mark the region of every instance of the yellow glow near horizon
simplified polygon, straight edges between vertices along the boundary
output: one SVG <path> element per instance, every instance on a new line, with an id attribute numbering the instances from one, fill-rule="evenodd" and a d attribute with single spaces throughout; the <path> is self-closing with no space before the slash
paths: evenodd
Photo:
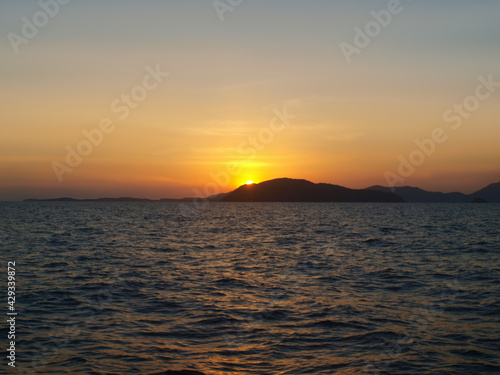
<path id="1" fill-rule="evenodd" d="M 250 180 L 249 180 L 245 182 L 247 183 L 245 184 L 249 185 L 254 184 L 254 181 Z"/>

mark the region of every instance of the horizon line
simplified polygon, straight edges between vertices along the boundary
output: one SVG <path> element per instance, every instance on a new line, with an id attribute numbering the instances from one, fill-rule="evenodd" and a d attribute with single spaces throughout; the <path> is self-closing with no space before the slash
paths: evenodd
<path id="1" fill-rule="evenodd" d="M 0 202 L 10 202 L 39 201 L 63 200 L 64 199 L 79 201 L 83 201 L 104 200 L 108 199 L 112 200 L 121 199 L 130 199 L 157 202 L 163 200 L 181 201 L 184 200 L 209 199 L 212 197 L 223 194 L 228 194 L 237 189 L 248 184 L 245 183 L 238 186 L 234 189 L 229 191 L 203 197 L 199 196 L 187 196 L 180 198 L 165 197 L 156 199 L 152 198 L 148 198 L 128 196 L 119 196 L 115 197 L 109 196 L 89 198 L 76 198 L 68 196 L 61 196 L 53 198 L 37 198 L 29 197 L 16 200 L 0 200 Z M 390 189 L 405 188 L 414 188 L 433 193 L 452 194 L 457 193 L 467 195 L 471 195 L 482 189 L 494 184 L 500 183 L 500 180 L 496 182 L 493 182 L 477 189 L 473 192 L 469 194 L 458 191 L 452 191 L 447 193 L 440 191 L 434 191 L 423 189 L 417 186 L 406 185 L 400 186 L 392 186 L 394 187 L 379 185 L 371 185 L 364 188 L 352 188 L 332 183 L 322 182 L 315 182 L 302 178 L 297 178 L 281 177 L 279 178 L 275 178 L 259 182 L 253 182 L 252 185 L 258 185 L 265 182 L 282 179 L 297 180 L 301 180 L 313 183 L 314 184 L 325 184 L 339 186 L 354 190 L 366 190 L 375 187 L 381 187 Z"/>

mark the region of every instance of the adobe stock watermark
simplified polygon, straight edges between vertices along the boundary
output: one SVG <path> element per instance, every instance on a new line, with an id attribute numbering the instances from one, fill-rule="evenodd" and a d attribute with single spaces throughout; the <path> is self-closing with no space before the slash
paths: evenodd
<path id="1" fill-rule="evenodd" d="M 430 137 L 422 140 L 417 139 L 413 142 L 418 146 L 405 158 L 402 154 L 398 157 L 399 163 L 396 173 L 387 171 L 383 174 L 389 187 L 393 188 L 397 183 L 403 183 L 415 172 L 417 167 L 423 165 L 427 158 L 434 154 L 438 145 L 447 141 L 449 137 L 446 129 L 437 127 L 432 130 Z M 473 113 L 480 109 L 481 102 L 489 99 L 496 91 L 500 86 L 500 81 L 495 81 L 491 73 L 486 79 L 483 75 L 478 77 L 478 84 L 473 94 L 464 98 L 461 103 L 456 103 L 443 113 L 443 119 L 446 123 L 451 124 L 450 128 L 455 131 L 461 128 L 464 121 L 471 117 Z"/>
<path id="2" fill-rule="evenodd" d="M 82 133 L 84 137 L 74 148 L 69 145 L 65 148 L 67 152 L 64 164 L 57 161 L 52 162 L 52 168 L 59 182 L 63 182 L 63 177 L 65 173 L 70 173 L 82 163 L 84 158 L 89 156 L 93 152 L 94 148 L 99 146 L 103 142 L 105 135 L 113 132 L 116 128 L 115 122 L 110 118 L 102 118 L 97 126 L 90 130 L 84 129 Z M 143 78 L 140 84 L 135 86 L 127 93 L 123 94 L 112 102 L 110 106 L 110 111 L 117 115 L 118 120 L 123 121 L 128 118 L 132 110 L 137 108 L 148 96 L 149 92 L 156 90 L 160 85 L 171 73 L 161 71 L 160 64 L 157 64 L 155 68 L 147 65 L 146 70 L 147 74 Z"/>
<path id="3" fill-rule="evenodd" d="M 20 52 L 20 46 L 30 43 L 28 42 L 36 37 L 41 29 L 48 25 L 50 19 L 55 17 L 60 13 L 61 6 L 66 5 L 72 1 L 70 0 L 40 0 L 38 3 L 40 10 L 33 14 L 30 18 L 26 17 L 21 17 L 22 24 L 20 34 L 9 32 L 7 37 L 16 55 Z"/>
<path id="4" fill-rule="evenodd" d="M 221 22 L 225 21 L 225 14 L 228 12 L 232 12 L 239 6 L 243 3 L 243 0 L 213 0 L 212 4 Z"/>
<path id="5" fill-rule="evenodd" d="M 274 139 L 276 135 L 284 130 L 296 116 L 288 113 L 286 105 L 282 110 L 275 108 L 273 111 L 273 115 L 267 127 L 260 128 L 256 135 L 247 137 L 238 147 L 238 153 L 248 157 L 242 163 L 247 163 L 256 157 L 259 151 L 263 151 Z M 209 173 L 211 180 L 205 184 L 203 191 L 197 188 L 193 189 L 195 196 L 195 201 L 189 204 L 184 205 L 183 210 L 185 216 L 191 216 L 195 211 L 203 209 L 209 204 L 209 196 L 220 194 L 230 185 L 231 178 L 241 174 L 241 167 L 240 162 L 228 162 L 225 169 L 216 173 L 212 172 Z"/>
<path id="6" fill-rule="evenodd" d="M 389 0 L 386 8 L 379 11 L 372 10 L 370 14 L 373 18 L 365 24 L 363 28 L 357 27 L 354 28 L 355 35 L 352 44 L 345 42 L 346 41 L 341 42 L 339 46 L 347 62 L 351 64 L 354 54 L 359 55 L 362 51 L 370 45 L 374 38 L 378 37 L 382 32 L 386 28 L 390 25 L 395 16 L 403 12 L 404 8 L 400 0 Z"/>

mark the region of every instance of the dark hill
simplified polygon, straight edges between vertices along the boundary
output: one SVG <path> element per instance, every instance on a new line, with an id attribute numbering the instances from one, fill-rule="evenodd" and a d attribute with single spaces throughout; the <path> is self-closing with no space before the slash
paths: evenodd
<path id="1" fill-rule="evenodd" d="M 471 199 L 468 195 L 461 193 L 453 193 L 431 192 L 419 188 L 407 186 L 390 188 L 381 186 L 373 186 L 366 189 L 388 192 L 393 192 L 399 196 L 407 202 L 428 203 L 466 203 L 471 201 Z"/>
<path id="2" fill-rule="evenodd" d="M 456 192 L 452 193 L 432 192 L 424 190 L 419 188 L 407 186 L 390 188 L 381 186 L 373 186 L 366 189 L 387 192 L 393 192 L 399 196 L 407 202 L 424 203 L 469 203 L 475 201 L 477 202 L 481 200 L 485 202 L 496 203 L 500 203 L 500 183 L 494 183 L 470 195 Z"/>
<path id="3" fill-rule="evenodd" d="M 500 182 L 496 183 L 491 184 L 484 188 L 470 195 L 470 197 L 474 199 L 476 198 L 480 198 L 487 201 L 487 202 L 494 203 L 500 203 Z"/>
<path id="4" fill-rule="evenodd" d="M 341 186 L 323 183 L 316 184 L 306 180 L 298 179 L 281 178 L 263 182 L 258 184 L 244 185 L 229 193 L 220 200 L 223 202 L 401 202 L 405 201 L 395 194 L 388 192 L 384 192 L 372 190 L 358 190 L 346 188 Z"/>

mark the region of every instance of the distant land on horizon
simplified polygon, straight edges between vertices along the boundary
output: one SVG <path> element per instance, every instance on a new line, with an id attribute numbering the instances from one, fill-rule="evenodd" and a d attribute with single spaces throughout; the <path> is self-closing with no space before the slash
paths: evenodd
<path id="1" fill-rule="evenodd" d="M 407 202 L 418 203 L 466 203 L 470 202 L 483 203 L 500 203 L 500 182 L 491 184 L 471 194 L 466 194 L 458 192 L 447 193 L 437 192 L 431 192 L 415 187 L 406 186 L 402 187 L 396 187 L 392 188 L 380 186 L 371 186 L 366 189 L 389 192 L 393 192 L 399 196 Z"/>
<path id="2" fill-rule="evenodd" d="M 500 203 L 500 182 L 491 184 L 471 194 L 432 192 L 415 187 L 408 186 L 391 188 L 377 185 L 362 189 L 352 189 L 333 184 L 321 183 L 315 183 L 302 179 L 279 178 L 258 183 L 243 185 L 230 192 L 204 198 L 200 197 L 190 197 L 178 199 L 173 198 L 153 199 L 126 197 L 114 198 L 80 199 L 69 198 L 39 199 L 24 199 L 25 202 L 41 201 L 74 202 L 191 202 L 205 199 L 212 202 L 396 202 L 419 203 Z"/>

